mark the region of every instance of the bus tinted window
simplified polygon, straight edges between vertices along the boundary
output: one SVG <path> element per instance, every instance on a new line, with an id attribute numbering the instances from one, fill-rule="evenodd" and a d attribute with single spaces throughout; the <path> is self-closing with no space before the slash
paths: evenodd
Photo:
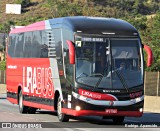
<path id="1" fill-rule="evenodd" d="M 34 33 L 33 31 L 32 43 L 31 47 L 32 45 L 32 57 L 35 58 L 39 58 L 40 56 L 41 47 L 42 39 L 42 35 L 41 31 L 35 31 Z"/>
<path id="2" fill-rule="evenodd" d="M 48 44 L 46 31 L 41 31 L 41 43 L 40 47 L 41 45 L 40 50 L 40 57 L 43 58 L 48 58 Z"/>
<path id="3" fill-rule="evenodd" d="M 32 49 L 31 45 L 32 41 L 32 32 L 26 32 L 24 38 L 25 36 L 25 40 L 24 43 L 25 41 L 24 46 L 24 57 L 28 58 L 26 57 L 32 57 Z"/>
<path id="4" fill-rule="evenodd" d="M 24 37 L 24 33 L 20 33 L 20 35 L 19 33 L 16 41 L 16 44 L 15 57 L 20 57 L 21 59 L 24 55 L 23 51 Z"/>
<path id="5" fill-rule="evenodd" d="M 59 29 L 55 29 L 52 31 L 53 30 L 37 31 L 21 33 L 13 35 L 10 41 L 10 43 L 8 47 L 10 56 L 18 58 L 41 58 L 56 57 L 58 61 L 58 62 L 63 63 L 61 57 L 62 59 L 62 53 L 63 47 L 66 51 L 68 49 L 68 45 L 66 44 L 66 40 L 70 40 L 73 41 L 73 39 L 72 32 L 65 29 L 62 30 L 63 35 L 63 39 L 61 39 L 61 30 Z M 69 56 L 64 55 L 67 63 L 69 62 L 68 58 L 67 57 Z M 68 66 L 69 68 L 66 67 L 67 71 L 70 68 L 68 64 Z M 63 46 L 62 44 L 63 42 Z"/>
<path id="6" fill-rule="evenodd" d="M 8 54 L 12 57 L 14 57 L 15 45 L 16 39 L 16 35 L 12 35 L 12 37 L 11 35 L 9 39 L 8 50 Z"/>

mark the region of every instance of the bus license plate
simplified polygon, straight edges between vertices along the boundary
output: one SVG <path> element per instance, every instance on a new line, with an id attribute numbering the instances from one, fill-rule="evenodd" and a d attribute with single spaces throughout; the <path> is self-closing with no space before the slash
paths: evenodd
<path id="1" fill-rule="evenodd" d="M 117 109 L 106 109 L 105 112 L 108 113 L 117 113 Z"/>

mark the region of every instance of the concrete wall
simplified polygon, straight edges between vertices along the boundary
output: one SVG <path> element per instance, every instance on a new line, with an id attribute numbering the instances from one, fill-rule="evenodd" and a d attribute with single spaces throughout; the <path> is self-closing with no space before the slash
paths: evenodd
<path id="1" fill-rule="evenodd" d="M 6 85 L 4 84 L 0 84 L 0 94 L 6 93 Z"/>
<path id="2" fill-rule="evenodd" d="M 145 98 L 144 102 L 145 100 L 144 105 L 144 111 L 152 112 L 156 113 L 160 113 L 160 97 L 154 96 L 145 96 Z"/>

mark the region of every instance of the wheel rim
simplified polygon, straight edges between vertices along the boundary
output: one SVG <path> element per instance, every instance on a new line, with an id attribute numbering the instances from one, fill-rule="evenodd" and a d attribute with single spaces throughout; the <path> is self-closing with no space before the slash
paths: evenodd
<path id="1" fill-rule="evenodd" d="M 22 95 L 20 95 L 19 102 L 19 106 L 21 110 L 23 107 L 22 101 L 23 101 Z"/>
<path id="2" fill-rule="evenodd" d="M 61 120 L 62 115 L 61 108 L 61 100 L 60 99 L 58 100 L 57 109 L 58 116 Z"/>

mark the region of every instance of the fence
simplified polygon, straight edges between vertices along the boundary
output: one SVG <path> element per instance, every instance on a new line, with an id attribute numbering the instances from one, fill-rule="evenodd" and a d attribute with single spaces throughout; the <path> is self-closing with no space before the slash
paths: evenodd
<path id="1" fill-rule="evenodd" d="M 6 71 L 4 71 L 0 70 L 0 84 L 5 84 L 6 82 Z"/>
<path id="2" fill-rule="evenodd" d="M 145 78 L 144 82 L 145 82 L 144 88 L 145 92 L 145 95 L 150 96 L 160 96 L 160 72 L 146 72 Z"/>
<path id="3" fill-rule="evenodd" d="M 160 72 L 145 72 L 145 76 L 144 80 L 145 78 L 144 82 L 145 82 L 144 88 L 144 92 L 146 96 L 160 96 Z M 6 75 L 5 73 L 7 72 L 3 71 L 0 71 L 0 84 L 5 84 L 6 82 Z"/>

